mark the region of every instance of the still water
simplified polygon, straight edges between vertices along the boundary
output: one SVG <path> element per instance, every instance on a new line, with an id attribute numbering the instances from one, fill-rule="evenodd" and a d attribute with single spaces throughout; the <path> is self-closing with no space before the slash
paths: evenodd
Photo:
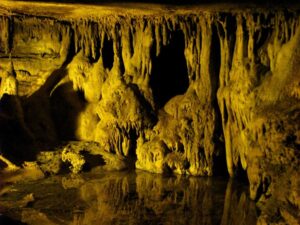
<path id="1" fill-rule="evenodd" d="M 131 172 L 103 172 L 95 174 L 90 173 L 73 176 L 56 176 L 41 180 L 11 185 L 5 193 L 0 196 L 0 213 L 4 215 L 27 224 L 40 225 L 55 224 L 78 225 L 85 224 L 102 225 L 188 225 L 221 224 L 226 225 L 255 224 L 257 219 L 255 203 L 248 199 L 247 186 L 220 178 L 203 178 L 179 176 L 165 176 L 138 171 Z"/>

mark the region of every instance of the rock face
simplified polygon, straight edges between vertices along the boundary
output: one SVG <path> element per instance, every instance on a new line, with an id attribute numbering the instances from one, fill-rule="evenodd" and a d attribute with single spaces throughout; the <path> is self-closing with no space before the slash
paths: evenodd
<path id="1" fill-rule="evenodd" d="M 76 11 L 75 6 L 60 6 L 71 13 L 64 15 L 58 7 L 41 8 L 38 13 L 24 7 L 5 3 L 0 20 L 1 90 L 5 89 L 5 76 L 13 64 L 18 84 L 18 95 L 23 108 L 16 117 L 21 118 L 20 126 L 30 134 L 37 150 L 49 148 L 63 141 L 75 140 L 97 142 L 100 155 L 106 152 L 125 159 L 134 159 L 136 168 L 158 173 L 171 172 L 182 174 L 209 176 L 227 170 L 231 177 L 246 171 L 250 186 L 251 199 L 259 199 L 265 207 L 267 198 L 282 204 L 279 218 L 292 219 L 299 218 L 300 196 L 299 186 L 300 146 L 300 21 L 299 10 L 237 9 L 189 8 L 123 9 L 116 12 L 113 8 L 95 7 L 91 13 L 87 5 Z M 2 145 L 2 152 L 10 155 L 9 145 Z M 6 121 L 6 110 L 0 116 L 0 122 Z"/>

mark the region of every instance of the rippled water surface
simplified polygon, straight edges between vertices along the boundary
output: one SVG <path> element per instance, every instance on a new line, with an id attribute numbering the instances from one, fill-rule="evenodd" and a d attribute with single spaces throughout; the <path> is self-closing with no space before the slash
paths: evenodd
<path id="1" fill-rule="evenodd" d="M 202 178 L 178 176 L 165 176 L 136 171 L 138 172 L 103 172 L 95 174 L 91 173 L 74 176 L 60 176 L 32 182 L 20 183 L 5 187 L 6 189 L 0 197 L 0 212 L 4 215 L 27 224 L 72 224 L 76 225 L 87 224 L 103 224 L 158 225 L 162 224 L 169 225 L 176 224 L 180 225 L 223 224 L 256 224 L 256 211 L 254 202 L 249 200 L 246 187 L 240 184 L 229 182 L 225 179 L 215 178 Z"/>

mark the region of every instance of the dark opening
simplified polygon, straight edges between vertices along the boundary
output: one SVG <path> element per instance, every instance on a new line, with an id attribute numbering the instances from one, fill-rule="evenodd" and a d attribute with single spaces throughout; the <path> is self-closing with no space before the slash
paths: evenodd
<path id="1" fill-rule="evenodd" d="M 285 137 L 287 138 L 283 141 L 284 146 L 288 147 L 293 148 L 300 149 L 300 148 L 297 148 L 300 146 L 297 143 L 297 136 L 294 134 L 289 134 Z"/>
<path id="2" fill-rule="evenodd" d="M 184 54 L 185 43 L 184 40 L 184 36 L 182 31 L 176 31 L 171 34 L 171 38 L 169 44 L 161 48 L 161 51 L 158 57 L 155 57 L 155 54 L 152 54 L 152 72 L 150 80 L 150 84 L 153 93 L 153 97 L 157 107 L 159 108 L 163 107 L 168 100 L 177 95 L 182 94 L 187 90 L 189 83 L 186 61 Z"/>
<path id="3" fill-rule="evenodd" d="M 104 159 L 103 159 L 102 155 L 93 155 L 86 151 L 82 151 L 81 154 L 85 160 L 86 161 L 83 167 L 83 171 L 89 171 L 94 168 L 98 166 L 102 166 L 106 164 Z"/>
<path id="4" fill-rule="evenodd" d="M 264 137 L 266 133 L 266 127 L 263 123 L 262 128 L 262 133 Z"/>
<path id="5" fill-rule="evenodd" d="M 22 121 L 21 113 L 20 109 L 21 105 L 17 96 L 15 96 L 4 94 L 0 102 L 0 154 L 2 155 L 14 163 L 18 165 L 22 164 L 23 160 L 30 161 L 35 159 L 35 152 L 36 150 L 33 141 L 34 141 L 28 130 L 24 125 L 24 121 Z"/>
<path id="6" fill-rule="evenodd" d="M 226 17 L 227 21 L 227 25 L 226 27 L 229 41 L 230 55 L 229 53 L 230 57 L 229 68 L 231 68 L 232 64 L 233 53 L 235 48 L 236 38 L 236 28 L 237 30 L 236 17 L 234 16 L 228 16 Z"/>
<path id="7" fill-rule="evenodd" d="M 256 42 L 254 46 L 254 51 L 256 55 L 259 48 L 260 49 L 268 40 L 272 31 L 270 30 L 272 29 L 267 28 L 264 28 L 260 29 L 261 30 L 255 32 L 254 35 L 254 40 L 256 40 Z"/>
<path id="8" fill-rule="evenodd" d="M 222 133 L 215 132 L 215 133 L 213 137 L 213 141 L 215 145 L 215 148 L 213 156 L 213 174 L 216 176 L 228 176 L 227 168 L 226 159 L 225 142 L 223 134 L 223 131 L 221 131 Z"/>
<path id="9" fill-rule="evenodd" d="M 248 181 L 247 171 L 243 169 L 241 163 L 240 158 L 238 161 L 238 165 L 236 167 L 234 177 L 241 182 L 245 183 L 245 184 L 249 185 L 249 179 Z"/>
<path id="10" fill-rule="evenodd" d="M 107 35 L 105 35 L 104 42 L 102 48 L 102 53 L 103 63 L 104 67 L 110 70 L 113 66 L 114 60 L 113 40 L 109 39 Z"/>
<path id="11" fill-rule="evenodd" d="M 223 110 L 224 124 L 227 124 L 228 120 L 228 113 L 226 105 L 225 99 L 223 99 Z"/>
<path id="12" fill-rule="evenodd" d="M 134 48 L 133 35 L 133 31 L 129 30 L 129 41 L 130 55 L 132 57 L 134 53 Z"/>
<path id="13" fill-rule="evenodd" d="M 245 20 L 243 17 L 242 21 L 243 19 L 242 23 L 243 35 L 244 46 L 243 44 L 244 49 L 243 51 L 245 59 L 247 56 L 248 58 L 248 48 L 249 36 L 249 32 L 247 28 L 246 18 Z"/>
<path id="14" fill-rule="evenodd" d="M 213 136 L 213 141 L 215 145 L 215 149 L 213 157 L 213 171 L 214 175 L 221 176 L 226 176 L 227 174 L 226 158 L 225 147 L 224 136 L 223 138 L 222 118 L 220 108 L 218 104 L 216 93 L 220 85 L 219 82 L 219 77 L 221 62 L 221 57 L 220 40 L 218 35 L 218 31 L 216 25 L 213 25 L 212 30 L 212 41 L 210 49 L 210 58 L 209 62 L 211 84 L 211 101 L 214 108 L 215 116 L 216 116 L 215 125 Z M 221 36 L 226 34 L 221 27 L 219 30 Z"/>
<path id="15" fill-rule="evenodd" d="M 12 16 L 9 20 L 8 35 L 9 35 L 8 40 L 8 47 L 10 52 L 12 52 L 13 46 L 13 41 L 14 37 L 13 39 L 14 31 L 14 20 Z"/>
<path id="16" fill-rule="evenodd" d="M 243 131 L 245 129 L 245 125 L 242 119 L 241 122 L 241 126 Z"/>
<path id="17" fill-rule="evenodd" d="M 128 155 L 126 157 L 126 162 L 129 170 L 130 169 L 135 169 L 135 164 L 137 160 L 136 150 L 137 146 L 137 143 L 138 135 L 135 129 L 130 129 L 129 133 L 127 134 L 129 139 L 130 139 L 129 144 L 130 147 L 129 148 Z M 123 129 L 122 133 L 126 133 L 125 129 L 124 131 Z"/>
<path id="18" fill-rule="evenodd" d="M 50 101 L 51 101 L 52 113 L 54 124 L 55 124 L 59 140 L 63 141 L 76 140 L 76 136 L 75 133 L 77 125 L 78 114 L 83 111 L 86 105 L 87 104 L 85 100 L 83 91 L 74 91 L 73 86 L 71 82 L 64 84 L 60 86 L 52 93 Z"/>
<path id="19" fill-rule="evenodd" d="M 212 39 L 210 51 L 211 52 L 210 57 L 210 67 L 211 83 L 212 85 L 211 90 L 212 102 L 216 108 L 217 106 L 217 98 L 216 96 L 217 90 L 219 87 L 219 77 L 221 62 L 220 42 L 217 29 L 216 26 L 213 26 L 212 29 Z"/>
<path id="20" fill-rule="evenodd" d="M 118 58 L 120 59 L 119 63 L 120 61 L 119 70 L 122 75 L 123 74 L 125 73 L 125 68 L 123 58 L 121 53 L 119 50 L 118 54 Z"/>
<path id="21" fill-rule="evenodd" d="M 91 54 L 89 58 L 90 60 L 90 62 L 94 63 L 98 61 L 100 57 L 100 49 L 101 41 L 99 37 L 100 36 L 97 36 L 93 38 L 94 50 L 91 48 L 92 51 L 96 51 L 93 53 L 96 55 Z M 98 24 L 93 22 L 92 24 L 91 22 L 91 26 L 90 30 L 95 32 L 95 31 L 99 32 L 99 28 Z"/>
<path id="22" fill-rule="evenodd" d="M 85 103 L 83 102 L 86 102 L 84 92 L 83 90 L 78 90 L 74 92 L 78 95 L 77 96 L 81 101 L 81 102 Z"/>

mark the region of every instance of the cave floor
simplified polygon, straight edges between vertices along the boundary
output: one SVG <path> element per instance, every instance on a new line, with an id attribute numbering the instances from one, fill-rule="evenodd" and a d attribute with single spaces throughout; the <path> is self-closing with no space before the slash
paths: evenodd
<path id="1" fill-rule="evenodd" d="M 234 224 L 240 224 L 241 220 L 248 224 L 256 224 L 256 212 L 255 203 L 249 200 L 246 185 L 229 181 L 225 178 L 202 178 L 179 176 L 164 176 L 140 171 L 102 172 L 97 171 L 75 175 L 69 175 L 51 176 L 47 178 L 34 181 L 20 181 L 16 183 L 2 186 L 0 197 L 0 222 L 7 221 L 10 217 L 19 222 L 17 224 L 102 224 L 226 224 L 230 221 Z"/>

